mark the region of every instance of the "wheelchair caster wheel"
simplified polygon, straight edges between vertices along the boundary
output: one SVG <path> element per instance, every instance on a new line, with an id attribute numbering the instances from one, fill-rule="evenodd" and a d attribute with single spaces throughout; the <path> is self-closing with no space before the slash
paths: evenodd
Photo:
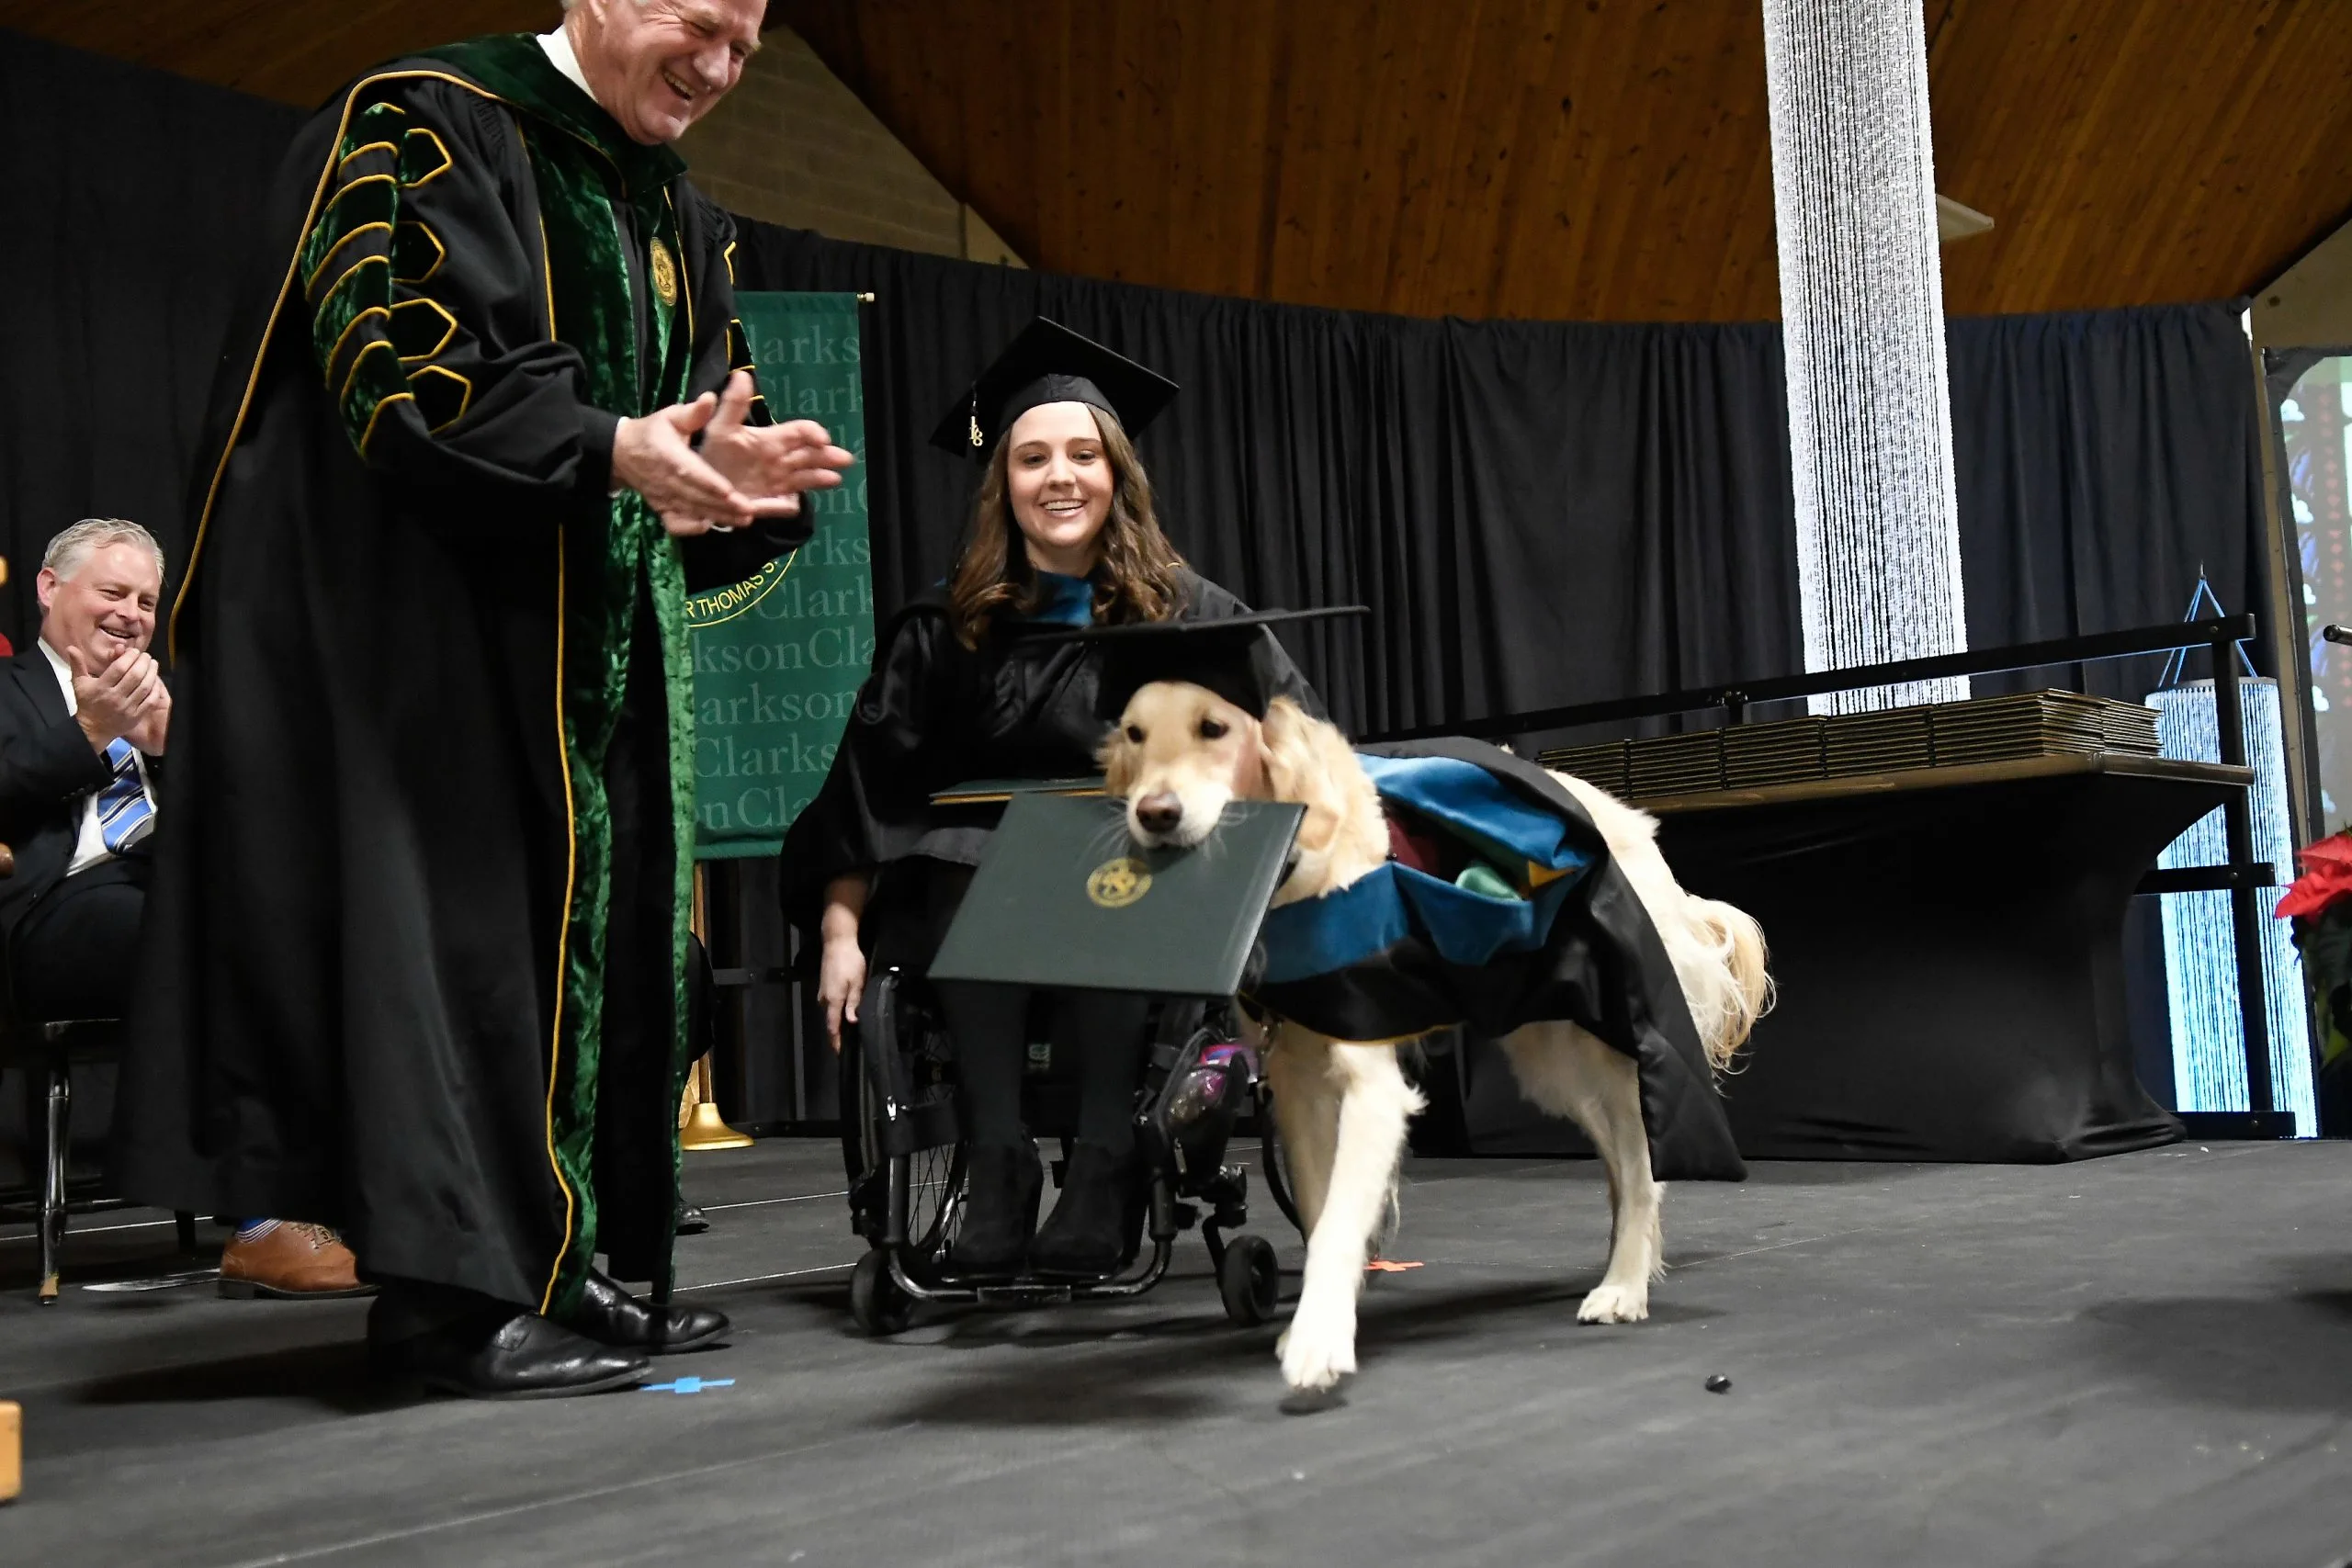
<path id="1" fill-rule="evenodd" d="M 1219 1288 L 1227 1314 L 1234 1324 L 1249 1327 L 1269 1321 L 1279 1303 L 1279 1270 L 1273 1247 L 1265 1239 L 1253 1235 L 1239 1235 L 1227 1243 L 1219 1270 Z"/>
<path id="2" fill-rule="evenodd" d="M 854 1322 L 862 1332 L 871 1337 L 886 1337 L 904 1331 L 910 1320 L 913 1303 L 890 1276 L 888 1251 L 877 1247 L 869 1251 L 855 1264 L 851 1281 L 851 1308 Z"/>

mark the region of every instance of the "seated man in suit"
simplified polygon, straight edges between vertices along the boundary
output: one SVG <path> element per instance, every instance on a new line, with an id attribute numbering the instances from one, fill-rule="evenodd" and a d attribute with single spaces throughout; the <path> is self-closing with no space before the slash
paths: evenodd
<path id="1" fill-rule="evenodd" d="M 158 821 L 150 774 L 165 751 L 172 700 L 148 647 L 153 634 L 164 572 L 162 549 L 146 529 L 121 520 L 87 518 L 50 542 L 36 585 L 43 619 L 36 645 L 7 660 L 0 689 L 0 839 L 15 850 L 16 873 L 0 880 L 0 942 L 5 942 L 12 997 L 20 1014 L 48 1020 L 120 1018 L 123 1013 L 145 898 L 148 840 Z M 351 1254 L 324 1228 L 259 1221 L 243 1226 L 221 1259 L 224 1293 L 312 1297 L 360 1292 Z"/>

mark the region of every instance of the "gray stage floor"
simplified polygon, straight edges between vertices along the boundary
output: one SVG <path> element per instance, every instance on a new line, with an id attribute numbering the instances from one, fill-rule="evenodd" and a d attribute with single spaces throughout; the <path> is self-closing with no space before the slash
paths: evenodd
<path id="1" fill-rule="evenodd" d="M 1745 1187 L 1679 1187 L 1667 1208 L 1670 1274 L 1645 1325 L 1578 1328 L 1573 1309 L 1600 1269 L 1608 1233 L 1599 1171 L 1587 1162 L 1419 1161 L 1410 1168 L 1396 1258 L 1423 1267 L 1374 1278 L 1363 1314 L 1362 1371 L 1337 1409 L 1283 1415 L 1272 1329 L 1227 1326 L 1196 1237 L 1160 1292 L 1125 1307 L 934 1320 L 887 1343 L 857 1338 L 845 1316 L 849 1235 L 831 1145 L 773 1142 L 739 1153 L 689 1156 L 689 1184 L 718 1228 L 683 1244 L 683 1280 L 736 1319 L 731 1347 L 661 1366 L 729 1386 L 521 1405 L 387 1402 L 363 1378 L 360 1303 L 230 1303 L 201 1289 L 103 1294 L 80 1286 L 164 1267 L 172 1232 L 111 1214 L 85 1222 L 64 1303 L 34 1307 L 27 1242 L 0 1238 L 0 1393 L 26 1405 L 27 1498 L 0 1511 L 0 1562 L 108 1564 L 914 1563 L 1452 1564 L 2217 1564 L 2320 1568 L 2352 1555 L 2352 1256 L 2344 1235 L 2352 1146 L 2194 1145 L 2060 1168 L 1764 1165 Z"/>

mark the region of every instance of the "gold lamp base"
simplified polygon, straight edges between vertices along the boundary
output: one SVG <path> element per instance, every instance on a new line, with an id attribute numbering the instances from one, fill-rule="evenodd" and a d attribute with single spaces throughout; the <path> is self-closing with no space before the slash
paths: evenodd
<path id="1" fill-rule="evenodd" d="M 714 1102 L 704 1100 L 696 1104 L 680 1138 L 681 1148 L 690 1151 L 703 1151 L 752 1146 L 754 1139 L 725 1123 Z"/>

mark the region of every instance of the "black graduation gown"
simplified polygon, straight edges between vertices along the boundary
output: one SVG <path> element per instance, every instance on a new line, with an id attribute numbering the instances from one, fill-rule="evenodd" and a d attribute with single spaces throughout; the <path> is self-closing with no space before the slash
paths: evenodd
<path id="1" fill-rule="evenodd" d="M 964 649 L 949 622 L 945 598 L 934 593 L 909 605 L 888 625 L 824 784 L 787 833 L 784 854 L 787 914 L 813 948 L 827 885 L 840 875 L 860 871 L 875 874 L 864 931 L 871 953 L 877 940 L 906 942 L 888 957 L 913 967 L 924 964 L 940 933 L 937 909 L 927 919 L 898 919 L 920 908 L 936 868 L 977 865 L 1001 808 L 933 806 L 933 794 L 973 780 L 1079 778 L 1100 773 L 1094 755 L 1112 720 L 1100 711 L 1101 650 L 1094 645 L 1039 639 L 1057 628 L 1000 617 L 978 649 Z M 1180 620 L 1218 619 L 1246 613 L 1249 606 L 1217 585 L 1187 573 Z M 1322 711 L 1304 676 L 1290 667 L 1283 691 L 1313 711 Z"/>
<path id="2" fill-rule="evenodd" d="M 1334 1039 L 1364 1041 L 1405 1038 L 1459 1024 L 1497 1039 L 1531 1021 L 1563 1020 L 1577 1023 L 1636 1063 L 1654 1176 L 1662 1180 L 1741 1179 L 1745 1169 L 1672 962 L 1636 892 L 1610 855 L 1605 839 L 1573 795 L 1542 768 L 1483 741 L 1451 738 L 1366 745 L 1361 751 L 1373 759 L 1448 759 L 1481 769 L 1518 800 L 1551 819 L 1587 865 L 1556 910 L 1540 943 L 1526 951 L 1501 953 L 1475 964 L 1449 962 L 1429 932 L 1407 921 L 1383 931 L 1377 949 L 1341 967 L 1261 983 L 1251 991 L 1251 1002 Z M 1287 906 L 1270 914 L 1267 931 L 1316 919 L 1323 900 Z"/>
<path id="3" fill-rule="evenodd" d="M 369 73 L 302 129 L 275 185 L 248 322 L 223 367 L 208 451 L 194 477 L 189 574 L 171 619 L 176 695 L 153 892 L 118 1121 L 117 1179 L 132 1199 L 183 1210 L 314 1220 L 341 1227 L 368 1271 L 462 1288 L 560 1314 L 600 1250 L 624 1279 L 667 1272 L 684 1023 L 683 908 L 629 954 L 604 950 L 614 806 L 605 788 L 625 693 L 655 781 L 634 814 L 650 884 L 688 875 L 679 807 L 691 811 L 691 677 L 682 618 L 686 584 L 736 581 L 806 536 L 796 524 L 677 546 L 633 493 L 610 494 L 609 451 L 616 421 L 715 387 L 749 361 L 733 319 L 729 220 L 684 182 L 669 149 L 639 147 L 521 36 L 462 44 Z M 600 1019 L 607 966 L 672 979 L 639 1038 L 608 1038 Z"/>

